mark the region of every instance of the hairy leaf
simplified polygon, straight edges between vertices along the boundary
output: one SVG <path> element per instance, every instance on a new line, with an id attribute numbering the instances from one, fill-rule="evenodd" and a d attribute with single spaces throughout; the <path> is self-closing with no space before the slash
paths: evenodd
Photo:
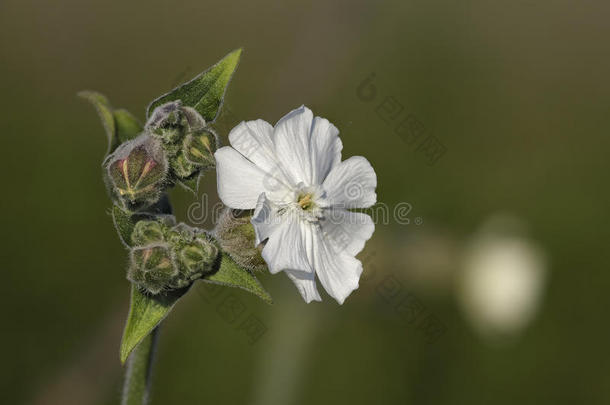
<path id="1" fill-rule="evenodd" d="M 130 247 L 132 246 L 131 235 L 135 226 L 135 221 L 132 217 L 132 213 L 128 211 L 123 209 L 116 205 L 113 205 L 112 210 L 112 215 L 114 224 L 121 241 L 125 246 Z"/>
<path id="2" fill-rule="evenodd" d="M 256 295 L 268 304 L 272 304 L 273 300 L 267 291 L 262 286 L 255 276 L 248 270 L 242 268 L 225 253 L 222 253 L 221 263 L 218 271 L 212 275 L 204 278 L 203 281 L 228 286 L 241 288 Z"/>
<path id="3" fill-rule="evenodd" d="M 220 110 L 226 89 L 231 78 L 238 64 L 242 50 L 238 49 L 227 55 L 217 63 L 191 80 L 183 84 L 166 94 L 159 97 L 151 102 L 147 109 L 147 117 L 149 117 L 153 110 L 157 107 L 170 101 L 181 100 L 183 104 L 194 108 L 203 116 L 206 121 L 210 122 L 214 121 Z"/>
<path id="4" fill-rule="evenodd" d="M 141 123 L 128 111 L 124 109 L 116 109 L 113 113 L 115 124 L 117 137 L 120 143 L 133 139 L 139 135 L 143 130 Z"/>
<path id="5" fill-rule="evenodd" d="M 143 128 L 140 122 L 130 113 L 124 109 L 113 109 L 107 98 L 103 95 L 99 93 L 91 91 L 83 91 L 77 94 L 92 103 L 96 109 L 101 120 L 108 139 L 108 146 L 107 155 L 113 152 L 121 143 L 134 138 L 142 132 Z"/>
<path id="6" fill-rule="evenodd" d="M 167 294 L 162 294 L 150 296 L 140 292 L 136 286 L 132 285 L 131 292 L 130 309 L 126 325 L 124 330 L 120 348 L 120 359 L 123 364 L 132 351 L 167 315 L 181 296 L 188 290 L 186 289 L 173 291 Z"/>
<path id="7" fill-rule="evenodd" d="M 100 118 L 108 139 L 108 149 L 106 154 L 111 153 L 120 143 L 117 137 L 114 117 L 111 105 L 106 97 L 99 93 L 91 91 L 82 91 L 77 94 L 87 100 L 95 107 Z"/>

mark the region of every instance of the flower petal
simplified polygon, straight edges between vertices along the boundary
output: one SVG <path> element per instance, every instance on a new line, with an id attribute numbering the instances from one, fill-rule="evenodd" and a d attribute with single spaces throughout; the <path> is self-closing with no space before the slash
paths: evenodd
<path id="1" fill-rule="evenodd" d="M 310 303 L 312 301 L 321 301 L 321 298 L 317 289 L 315 279 L 315 274 L 313 271 L 309 272 L 293 270 L 285 270 L 285 272 L 292 281 L 293 281 L 306 303 Z"/>
<path id="2" fill-rule="evenodd" d="M 277 213 L 277 208 L 274 203 L 268 199 L 265 193 L 262 193 L 259 197 L 256 207 L 250 222 L 252 223 L 255 233 L 255 245 L 258 245 L 268 238 L 278 229 L 281 224 L 281 217 Z"/>
<path id="3" fill-rule="evenodd" d="M 231 130 L 229 137 L 230 144 L 239 152 L 252 162 L 279 182 L 284 183 L 284 187 L 291 185 L 288 177 L 279 163 L 275 155 L 275 149 L 272 138 L 273 132 L 273 127 L 265 121 L 260 119 L 252 121 L 243 121 Z M 271 180 L 265 184 L 266 188 L 270 188 L 274 182 Z"/>
<path id="4" fill-rule="evenodd" d="M 274 129 L 273 139 L 275 146 L 276 156 L 278 160 L 283 166 L 294 185 L 302 182 L 307 185 L 312 185 L 312 166 L 309 153 L 310 147 L 310 132 L 312 124 L 313 116 L 312 112 L 306 106 L 302 106 L 289 113 L 279 120 Z"/>
<path id="5" fill-rule="evenodd" d="M 375 190 L 377 183 L 376 175 L 368 160 L 360 156 L 354 156 L 342 162 L 332 169 L 324 181 L 323 185 L 329 205 L 342 208 L 366 208 L 375 204 L 376 200 Z"/>
<path id="6" fill-rule="evenodd" d="M 353 291 L 358 288 L 360 276 L 362 272 L 362 263 L 354 257 L 345 252 L 335 252 L 331 241 L 326 238 L 322 232 L 319 230 L 313 234 L 314 268 L 321 283 L 329 295 L 336 299 L 339 304 L 342 304 L 347 297 Z"/>
<path id="7" fill-rule="evenodd" d="M 215 152 L 218 194 L 223 203 L 228 206 L 235 209 L 250 209 L 255 208 L 259 195 L 264 192 L 263 182 L 265 178 L 266 173 L 255 165 L 234 149 L 231 147 L 222 147 Z"/>
<path id="8" fill-rule="evenodd" d="M 330 209 L 325 211 L 325 215 L 321 222 L 321 227 L 326 239 L 331 242 L 336 253 L 344 252 L 355 257 L 364 247 L 365 243 L 373 234 L 375 227 L 372 219 L 368 214 L 347 211 L 342 209 Z"/>
<path id="9" fill-rule="evenodd" d="M 263 170 L 269 172 L 276 164 L 274 148 L 272 140 L 273 128 L 270 124 L 261 119 L 252 121 L 243 121 L 231 130 L 228 136 L 231 146 Z"/>
<path id="10" fill-rule="evenodd" d="M 289 212 L 281 215 L 281 222 L 271 234 L 262 252 L 262 256 L 268 265 L 269 271 L 273 274 L 286 269 L 309 272 L 313 271 L 308 260 L 307 247 L 305 240 L 306 231 L 297 215 Z"/>
<path id="11" fill-rule="evenodd" d="M 341 140 L 338 136 L 339 130 L 331 123 L 327 119 L 319 117 L 315 117 L 311 128 L 310 157 L 312 168 L 312 180 L 313 184 L 321 184 L 327 176 L 332 168 L 341 162 L 341 151 L 343 147 Z"/>

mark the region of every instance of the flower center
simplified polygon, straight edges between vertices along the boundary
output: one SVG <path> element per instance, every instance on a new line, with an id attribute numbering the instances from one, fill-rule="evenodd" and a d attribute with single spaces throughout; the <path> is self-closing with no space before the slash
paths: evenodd
<path id="1" fill-rule="evenodd" d="M 313 196 L 312 193 L 307 193 L 303 194 L 299 194 L 298 199 L 297 197 L 298 204 L 301 208 L 303 210 L 307 211 L 313 209 L 315 206 L 314 202 L 312 199 Z"/>

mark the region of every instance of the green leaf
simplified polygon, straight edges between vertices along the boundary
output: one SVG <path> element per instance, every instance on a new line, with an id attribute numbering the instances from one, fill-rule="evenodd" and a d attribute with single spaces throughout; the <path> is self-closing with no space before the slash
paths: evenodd
<path id="1" fill-rule="evenodd" d="M 273 300 L 269 294 L 251 272 L 242 268 L 225 253 L 222 253 L 220 268 L 217 272 L 210 276 L 206 276 L 202 281 L 228 286 L 241 288 L 256 295 L 268 304 L 272 304 Z"/>
<path id="2" fill-rule="evenodd" d="M 132 285 L 131 292 L 130 309 L 126 325 L 124 330 L 120 348 L 120 359 L 123 364 L 134 348 L 166 317 L 180 297 L 186 293 L 187 289 L 178 290 L 164 295 L 148 296 L 139 291 L 137 287 Z"/>
<path id="3" fill-rule="evenodd" d="M 113 205 L 112 210 L 112 215 L 114 224 L 116 229 L 123 244 L 128 247 L 132 247 L 131 235 L 135 226 L 136 221 L 132 213 L 128 211 L 123 209 L 116 205 Z"/>
<path id="4" fill-rule="evenodd" d="M 149 117 L 153 110 L 157 107 L 170 101 L 181 100 L 184 105 L 192 107 L 198 111 L 204 118 L 207 122 L 213 122 L 219 113 L 227 86 L 238 64 L 242 50 L 241 48 L 230 53 L 217 63 L 191 80 L 183 84 L 166 94 L 159 97 L 151 102 L 147 109 L 147 117 Z"/>
<path id="5" fill-rule="evenodd" d="M 116 109 L 113 113 L 117 137 L 120 143 L 130 140 L 138 136 L 143 130 L 141 123 L 128 111 L 124 109 Z"/>
<path id="6" fill-rule="evenodd" d="M 106 154 L 111 153 L 120 143 L 117 138 L 116 131 L 115 121 L 111 105 L 106 97 L 99 93 L 91 91 L 82 91 L 78 93 L 78 95 L 93 104 L 101 120 L 108 139 L 108 149 Z"/>
<path id="7" fill-rule="evenodd" d="M 91 91 L 83 91 L 77 94 L 92 103 L 96 109 L 104 127 L 108 140 L 108 149 L 106 154 L 113 152 L 121 143 L 134 138 L 142 132 L 143 128 L 140 122 L 130 113 L 124 109 L 113 109 L 107 98 L 103 95 L 99 93 Z"/>

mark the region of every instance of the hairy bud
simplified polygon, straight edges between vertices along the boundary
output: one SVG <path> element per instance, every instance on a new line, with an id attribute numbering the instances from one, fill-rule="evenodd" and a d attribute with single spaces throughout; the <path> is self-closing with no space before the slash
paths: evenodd
<path id="1" fill-rule="evenodd" d="M 128 280 L 134 283 L 144 290 L 152 294 L 157 294 L 169 288 L 173 280 L 178 276 L 179 272 L 177 267 L 172 259 L 169 245 L 162 243 L 150 245 L 143 247 L 138 247 L 131 250 L 130 259 L 130 264 L 127 276 Z"/>
<path id="2" fill-rule="evenodd" d="M 152 136 L 161 141 L 167 156 L 171 170 L 171 175 L 174 179 L 183 180 L 191 179 L 201 171 L 214 166 L 215 161 L 213 156 L 218 144 L 218 137 L 211 129 L 207 127 L 204 119 L 195 109 L 182 105 L 182 101 L 178 100 L 161 105 L 154 110 L 145 128 Z"/>
<path id="3" fill-rule="evenodd" d="M 135 139 L 124 143 L 104 161 L 104 165 L 112 196 L 118 200 L 125 209 L 138 209 L 154 204 L 159 198 L 164 188 L 168 167 L 164 152 L 159 142 L 146 135 L 142 135 Z"/>
<path id="4" fill-rule="evenodd" d="M 138 246 L 142 246 L 157 242 L 161 242 L 164 240 L 165 230 L 166 227 L 158 221 L 150 220 L 142 220 L 137 222 L 132 232 L 131 237 L 133 243 Z"/>
<path id="5" fill-rule="evenodd" d="M 215 228 L 215 235 L 223 251 L 227 252 L 235 262 L 250 270 L 257 271 L 266 269 L 266 264 L 261 255 L 262 248 L 255 245 L 255 235 L 254 228 L 250 221 L 252 215 L 252 211 L 235 210 L 227 208 L 223 211 Z"/>
<path id="6" fill-rule="evenodd" d="M 180 251 L 179 258 L 182 265 L 191 273 L 207 273 L 213 270 L 214 263 L 219 253 L 219 249 L 213 241 L 205 235 L 206 236 L 199 235 L 195 240 L 186 246 Z"/>
<path id="7" fill-rule="evenodd" d="M 218 144 L 217 135 L 209 129 L 205 129 L 189 134 L 185 139 L 183 145 L 183 153 L 186 159 L 201 169 L 207 169 L 215 166 L 214 152 L 217 150 Z"/>
<path id="8" fill-rule="evenodd" d="M 183 106 L 181 101 L 177 100 L 161 105 L 154 110 L 145 127 L 149 131 L 155 136 L 161 139 L 165 143 L 170 143 L 174 144 L 180 142 L 187 133 L 205 128 L 206 124 L 202 116 L 194 109 L 187 106 Z"/>
<path id="9" fill-rule="evenodd" d="M 185 179 L 190 177 L 195 174 L 198 170 L 197 166 L 187 160 L 185 156 L 181 152 L 171 160 L 170 164 L 174 174 L 181 179 Z"/>
<path id="10" fill-rule="evenodd" d="M 131 254 L 131 263 L 127 278 L 144 290 L 152 294 L 157 294 L 162 291 L 166 291 L 188 287 L 193 282 L 214 270 L 218 262 L 220 251 L 215 241 L 204 231 L 182 223 L 170 228 L 166 224 L 152 220 L 144 220 L 137 223 L 132 234 L 132 242 L 145 244 L 132 249 Z"/>

